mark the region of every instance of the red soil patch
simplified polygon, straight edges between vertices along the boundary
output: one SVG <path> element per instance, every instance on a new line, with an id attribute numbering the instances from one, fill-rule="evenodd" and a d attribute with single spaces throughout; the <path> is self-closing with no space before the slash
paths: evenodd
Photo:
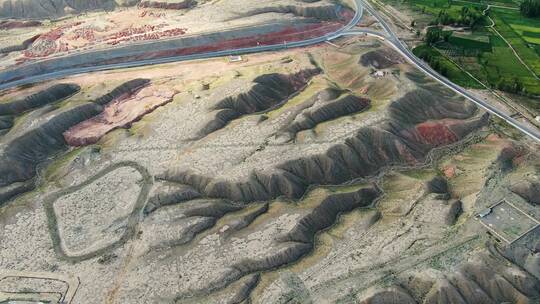
<path id="1" fill-rule="evenodd" d="M 445 167 L 443 170 L 445 176 L 449 179 L 455 177 L 456 173 L 456 167 L 452 165 Z"/>
<path id="2" fill-rule="evenodd" d="M 416 126 L 416 129 L 422 138 L 424 142 L 430 144 L 434 146 L 438 146 L 450 144 L 458 141 L 458 137 L 444 123 L 438 122 L 424 122 Z"/>
<path id="3" fill-rule="evenodd" d="M 56 43 L 57 40 L 64 35 L 66 31 L 74 27 L 79 26 L 83 22 L 75 22 L 68 24 L 64 25 L 57 28 L 39 36 L 33 43 L 31 48 L 23 52 L 24 56 L 28 58 L 45 57 L 50 55 L 54 53 L 66 51 L 68 50 L 67 43 Z"/>
<path id="4" fill-rule="evenodd" d="M 94 45 L 97 43 L 105 43 L 111 45 L 115 45 L 126 42 L 156 40 L 164 38 L 169 38 L 184 35 L 188 29 L 182 28 L 170 28 L 165 30 L 166 24 L 133 26 L 122 28 L 109 34 L 103 35 L 103 32 L 112 28 L 98 29 L 90 25 L 84 25 L 83 22 L 74 22 L 56 28 L 37 37 L 29 49 L 23 52 L 24 57 L 17 61 L 22 62 L 28 61 L 27 59 L 47 57 L 53 54 L 74 50 Z"/>
<path id="5" fill-rule="evenodd" d="M 155 31 L 161 28 L 165 25 L 157 26 L 145 25 L 140 27 L 130 27 L 113 34 L 106 39 L 108 44 L 113 45 L 128 41 L 140 41 L 155 40 L 183 35 L 186 33 L 187 29 L 183 28 L 175 28 L 162 31 Z"/>
<path id="6" fill-rule="evenodd" d="M 501 140 L 500 136 L 496 134 L 491 134 L 487 136 L 486 140 L 490 142 L 495 142 Z"/>
<path id="7" fill-rule="evenodd" d="M 285 42 L 294 42 L 319 37 L 337 30 L 343 26 L 340 22 L 327 22 L 326 23 L 312 24 L 300 27 L 296 27 L 292 26 L 280 31 L 264 34 L 221 41 L 194 47 L 190 47 L 164 51 L 152 52 L 142 55 L 113 59 L 102 63 L 109 64 L 134 60 L 150 59 L 188 55 L 199 53 L 205 53 L 231 49 L 243 48 L 257 46 L 282 44 Z"/>
<path id="8" fill-rule="evenodd" d="M 114 129 L 128 127 L 134 122 L 140 119 L 157 108 L 171 101 L 176 92 L 164 86 L 150 86 L 142 89 L 135 94 L 122 96 L 112 101 L 106 105 L 102 113 L 94 117 L 84 121 L 72 127 L 62 134 L 67 143 L 72 146 L 82 146 L 96 143 L 103 136 Z"/>

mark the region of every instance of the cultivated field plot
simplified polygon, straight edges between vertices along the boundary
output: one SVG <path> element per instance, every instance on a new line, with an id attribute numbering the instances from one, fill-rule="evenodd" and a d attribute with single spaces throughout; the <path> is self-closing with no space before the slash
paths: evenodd
<path id="1" fill-rule="evenodd" d="M 491 208 L 491 212 L 483 217 L 479 216 L 479 221 L 498 237 L 510 244 L 514 242 L 528 233 L 538 226 L 540 222 L 530 216 L 509 202 L 503 200 Z"/>
<path id="2" fill-rule="evenodd" d="M 453 21 L 445 24 L 444 31 L 453 31 L 452 36 L 447 40 L 438 42 L 434 45 L 444 56 L 426 44 L 415 48 L 415 55 L 428 52 L 431 60 L 424 58 L 431 66 L 457 84 L 470 88 L 477 88 L 480 84 L 463 73 L 462 68 L 485 84 L 493 88 L 512 93 L 535 95 L 540 94 L 540 82 L 537 77 L 540 73 L 540 23 L 538 19 L 524 17 L 519 10 L 519 3 L 512 1 L 440 1 L 414 0 L 403 3 L 392 0 L 383 1 L 397 8 L 409 9 L 409 14 L 413 15 L 418 24 L 425 22 L 425 26 L 439 22 L 441 14 L 446 15 Z M 490 4 L 489 17 L 482 18 L 472 29 L 469 25 L 457 22 L 462 16 L 463 10 L 477 9 L 480 15 Z M 538 111 L 538 106 L 534 103 L 526 105 Z M 417 26 L 417 30 L 422 30 L 423 26 Z M 450 61 L 457 63 L 458 67 Z"/>

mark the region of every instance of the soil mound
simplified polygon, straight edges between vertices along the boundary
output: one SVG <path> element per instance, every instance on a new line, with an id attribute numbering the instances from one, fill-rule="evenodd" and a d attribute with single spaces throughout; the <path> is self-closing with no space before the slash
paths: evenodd
<path id="1" fill-rule="evenodd" d="M 449 189 L 447 180 L 444 178 L 439 176 L 437 176 L 428 182 L 427 183 L 427 189 L 430 193 L 445 194 L 449 193 Z"/>
<path id="2" fill-rule="evenodd" d="M 511 191 L 517 194 L 526 200 L 530 203 L 536 205 L 540 205 L 540 180 L 524 180 L 511 186 Z"/>
<path id="3" fill-rule="evenodd" d="M 0 21 L 0 30 L 8 30 L 16 28 L 21 28 L 38 26 L 42 25 L 42 23 L 38 21 L 28 21 L 8 20 L 4 20 Z"/>
<path id="4" fill-rule="evenodd" d="M 40 36 L 41 35 L 37 35 L 35 36 L 30 38 L 22 42 L 21 44 L 8 46 L 6 47 L 0 48 L 0 54 L 8 54 L 12 52 L 21 51 L 28 49 Z"/>
<path id="5" fill-rule="evenodd" d="M 360 59 L 359 63 L 366 67 L 371 66 L 377 69 L 386 69 L 392 67 L 393 65 L 400 64 L 405 62 L 403 58 L 396 52 L 390 49 L 382 49 L 378 50 L 371 51 L 362 55 Z"/>
<path id="6" fill-rule="evenodd" d="M 82 146 L 96 143 L 106 134 L 115 129 L 129 127 L 131 124 L 157 108 L 171 101 L 176 92 L 163 86 L 151 86 L 140 89 L 137 87 L 128 94 L 115 99 L 109 103 L 105 105 L 103 110 L 99 115 L 74 126 L 64 133 L 64 137 L 70 146 Z"/>

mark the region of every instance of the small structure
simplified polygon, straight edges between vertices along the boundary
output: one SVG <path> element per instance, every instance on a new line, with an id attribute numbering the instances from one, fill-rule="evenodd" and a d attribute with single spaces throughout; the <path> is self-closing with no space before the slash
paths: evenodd
<path id="1" fill-rule="evenodd" d="M 244 61 L 243 60 L 242 56 L 238 55 L 233 55 L 229 56 L 229 59 L 228 59 L 230 63 L 240 62 Z"/>
<path id="2" fill-rule="evenodd" d="M 477 215 L 477 218 L 483 218 L 490 214 L 492 211 L 492 209 L 490 208 L 486 208 Z"/>

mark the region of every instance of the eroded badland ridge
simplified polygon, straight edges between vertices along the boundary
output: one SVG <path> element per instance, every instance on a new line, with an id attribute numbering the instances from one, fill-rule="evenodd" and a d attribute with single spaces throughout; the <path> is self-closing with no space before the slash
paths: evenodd
<path id="1" fill-rule="evenodd" d="M 5 90 L 0 95 L 0 301 L 75 303 L 538 303 L 540 296 L 540 200 L 540 157 L 537 143 L 426 75 L 380 38 L 354 34 L 303 48 L 79 74 Z M 200 1 L 6 1 L 0 1 L 0 16 L 9 16 L 5 32 L 29 35 L 51 24 L 25 24 L 29 18 L 63 17 L 59 27 L 82 11 L 88 14 L 49 45 L 52 52 L 38 59 L 28 57 L 42 37 L 23 50 L 11 51 L 0 60 L 8 69 L 18 66 L 15 61 L 26 56 L 24 67 L 42 60 L 50 62 L 78 59 L 64 64 L 82 63 L 87 53 L 77 47 L 89 34 L 73 39 L 70 35 L 91 30 L 80 25 L 103 23 L 103 31 L 93 29 L 95 37 L 109 37 L 111 24 L 128 24 L 127 19 L 108 20 L 101 15 L 153 17 L 147 21 L 169 23 L 150 32 L 163 34 L 173 22 L 196 24 L 204 11 L 216 18 L 214 27 L 226 22 L 254 26 L 258 40 L 288 34 L 299 38 L 346 25 L 353 7 L 329 1 Z M 244 31 L 213 38 L 211 25 L 186 40 L 203 49 L 216 42 L 235 47 Z M 129 39 L 145 34 L 134 31 L 114 39 L 126 49 L 138 45 Z M 87 52 L 110 52 L 105 38 L 94 43 Z M 364 14 L 359 27 L 375 23 L 372 15 Z M 267 27 L 270 21 L 279 29 Z"/>

